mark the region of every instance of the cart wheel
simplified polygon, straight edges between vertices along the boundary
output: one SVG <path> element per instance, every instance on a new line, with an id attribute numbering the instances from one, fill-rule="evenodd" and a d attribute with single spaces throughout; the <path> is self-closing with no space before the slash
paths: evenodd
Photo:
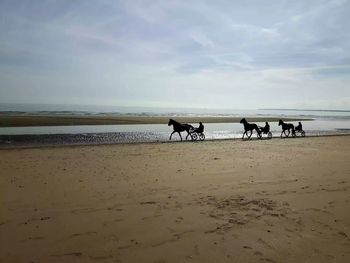
<path id="1" fill-rule="evenodd" d="M 200 135 L 199 133 L 199 137 L 200 141 L 204 141 L 205 140 L 205 136 L 202 132 Z"/>
<path id="2" fill-rule="evenodd" d="M 301 136 L 304 137 L 305 137 L 305 131 L 303 129 L 301 132 Z"/>
<path id="3" fill-rule="evenodd" d="M 191 133 L 191 137 L 193 141 L 196 141 L 198 139 L 198 135 L 195 133 Z"/>
<path id="4" fill-rule="evenodd" d="M 272 137 L 272 133 L 270 132 L 268 132 L 268 138 L 271 139 Z"/>

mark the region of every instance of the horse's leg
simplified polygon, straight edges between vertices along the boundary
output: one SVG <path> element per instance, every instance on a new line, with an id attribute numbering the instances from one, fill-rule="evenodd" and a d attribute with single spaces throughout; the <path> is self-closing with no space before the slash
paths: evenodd
<path id="1" fill-rule="evenodd" d="M 280 136 L 282 139 L 282 133 L 283 135 L 284 131 L 283 129 Z"/>
<path id="2" fill-rule="evenodd" d="M 249 140 L 251 137 L 253 132 L 251 131 L 253 130 L 250 130 L 250 134 L 248 138 Z"/>
<path id="3" fill-rule="evenodd" d="M 187 130 L 186 129 L 187 132 L 186 141 L 189 135 L 190 137 L 190 132 Z"/>
<path id="4" fill-rule="evenodd" d="M 246 134 L 246 130 L 243 134 L 242 139 L 244 139 L 244 135 Z"/>
<path id="5" fill-rule="evenodd" d="M 257 133 L 257 138 L 258 138 L 262 137 L 260 135 L 260 130 L 257 128 L 255 129 Z"/>
<path id="6" fill-rule="evenodd" d="M 292 137 L 296 137 L 296 133 L 294 129 L 292 129 Z"/>
<path id="7" fill-rule="evenodd" d="M 169 139 L 170 141 L 172 137 L 172 135 L 176 132 L 174 131 L 173 131 L 170 136 Z"/>
<path id="8" fill-rule="evenodd" d="M 182 142 L 182 137 L 180 132 L 178 132 L 178 133 L 180 137 Z"/>
<path id="9" fill-rule="evenodd" d="M 285 136 L 288 137 L 289 137 L 290 133 L 290 130 L 288 128 L 288 135 Z"/>

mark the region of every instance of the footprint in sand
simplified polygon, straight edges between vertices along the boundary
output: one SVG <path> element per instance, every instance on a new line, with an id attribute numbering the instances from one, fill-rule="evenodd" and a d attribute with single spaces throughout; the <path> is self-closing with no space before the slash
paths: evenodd
<path id="1" fill-rule="evenodd" d="M 271 263 L 275 263 L 277 262 L 273 260 L 268 258 L 260 258 L 260 261 L 271 262 Z"/>
<path id="2" fill-rule="evenodd" d="M 81 208 L 77 209 L 74 209 L 70 211 L 75 214 L 76 213 L 90 213 L 95 212 L 99 210 L 100 210 L 102 209 L 90 208 Z"/>
<path id="3" fill-rule="evenodd" d="M 70 252 L 72 253 L 57 254 L 52 255 L 50 256 L 57 257 L 72 256 L 74 256 L 79 257 L 83 255 L 83 253 L 79 252 Z"/>
<path id="4" fill-rule="evenodd" d="M 261 244 L 265 247 L 270 249 L 274 249 L 274 247 L 261 238 L 260 238 L 256 241 Z"/>
<path id="5" fill-rule="evenodd" d="M 184 218 L 180 216 L 176 218 L 178 219 L 175 220 L 176 223 L 181 223 L 184 219 Z"/>
<path id="6" fill-rule="evenodd" d="M 71 237 L 76 237 L 89 235 L 93 234 L 97 234 L 97 232 L 91 231 L 87 231 L 89 232 L 78 233 L 72 234 Z"/>
<path id="7" fill-rule="evenodd" d="M 0 226 L 1 226 L 10 222 L 10 220 L 8 220 L 0 222 Z"/>
<path id="8" fill-rule="evenodd" d="M 46 237 L 39 236 L 37 237 L 29 237 L 26 239 L 20 240 L 20 242 L 35 241 L 41 240 L 45 238 Z"/>
<path id="9" fill-rule="evenodd" d="M 141 218 L 141 220 L 153 219 L 154 218 L 161 217 L 164 215 L 160 214 L 154 214 L 156 215 Z"/>
<path id="10" fill-rule="evenodd" d="M 125 246 L 120 246 L 116 248 L 118 249 L 127 249 L 131 247 L 131 245 L 123 245 Z"/>
<path id="11" fill-rule="evenodd" d="M 343 184 L 347 182 L 345 181 L 342 181 L 338 182 L 338 184 Z"/>
<path id="12" fill-rule="evenodd" d="M 345 232 L 339 231 L 338 234 L 339 235 L 343 237 L 347 240 L 350 241 L 350 238 L 349 237 Z"/>
<path id="13" fill-rule="evenodd" d="M 227 230 L 231 228 L 235 225 L 243 225 L 248 223 L 254 220 L 258 220 L 265 216 L 265 218 L 272 217 L 285 217 L 290 210 L 286 203 L 277 202 L 273 200 L 265 198 L 249 199 L 242 196 L 235 196 L 229 197 L 222 199 L 218 199 L 212 196 L 206 196 L 208 197 L 203 197 L 198 200 L 199 205 L 208 205 L 213 207 L 213 209 L 207 212 L 208 216 L 217 219 L 221 220 L 225 220 L 227 223 L 219 225 L 216 229 L 216 232 L 219 232 L 223 230 Z M 215 230 L 210 230 L 205 233 L 210 233 L 215 232 Z"/>
<path id="14" fill-rule="evenodd" d="M 140 202 L 140 205 L 155 204 L 157 203 L 154 201 L 146 201 L 144 202 Z"/>

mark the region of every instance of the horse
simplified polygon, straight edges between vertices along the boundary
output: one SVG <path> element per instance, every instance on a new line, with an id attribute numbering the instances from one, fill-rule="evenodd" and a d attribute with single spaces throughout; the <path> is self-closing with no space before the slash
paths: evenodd
<path id="1" fill-rule="evenodd" d="M 189 135 L 190 135 L 190 131 L 195 129 L 194 128 L 192 125 L 188 124 L 183 124 L 179 123 L 172 119 L 169 119 L 168 127 L 169 126 L 173 125 L 173 131 L 168 139 L 171 140 L 173 134 L 176 132 L 178 133 L 182 142 L 182 139 L 181 132 L 185 131 L 187 132 L 186 141 Z"/>
<path id="2" fill-rule="evenodd" d="M 257 137 L 259 138 L 261 137 L 261 133 L 259 128 L 256 124 L 252 123 L 248 123 L 246 119 L 244 118 L 239 122 L 242 123 L 243 123 L 245 132 L 243 134 L 242 139 L 244 139 L 244 135 L 246 134 L 249 140 L 252 135 L 253 131 L 255 129 L 257 133 Z M 248 131 L 250 131 L 250 135 L 248 137 Z"/>
<path id="3" fill-rule="evenodd" d="M 290 123 L 286 123 L 281 120 L 279 120 L 279 124 L 277 125 L 282 126 L 282 131 L 280 136 L 282 139 L 282 136 L 283 132 L 285 136 L 288 137 L 290 134 L 290 130 L 292 130 L 292 135 L 295 136 L 295 132 L 294 125 Z M 288 129 L 288 134 L 286 134 L 286 132 Z"/>

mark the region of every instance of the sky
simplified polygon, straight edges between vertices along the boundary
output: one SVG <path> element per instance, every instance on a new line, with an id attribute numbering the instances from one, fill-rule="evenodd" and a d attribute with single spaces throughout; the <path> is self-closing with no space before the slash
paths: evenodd
<path id="1" fill-rule="evenodd" d="M 129 0 L 123 1 L 101 0 L 0 0 L 0 103 L 31 103 L 128 106 L 137 107 L 221 108 L 232 109 L 285 108 L 312 109 L 350 109 L 350 0 L 226 0 L 177 1 L 173 0 Z"/>

